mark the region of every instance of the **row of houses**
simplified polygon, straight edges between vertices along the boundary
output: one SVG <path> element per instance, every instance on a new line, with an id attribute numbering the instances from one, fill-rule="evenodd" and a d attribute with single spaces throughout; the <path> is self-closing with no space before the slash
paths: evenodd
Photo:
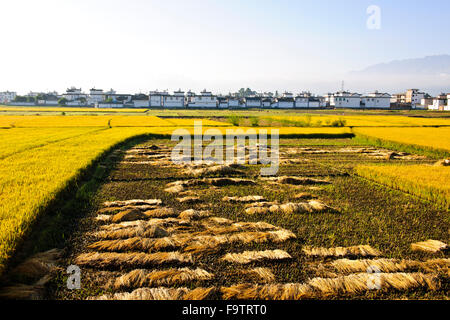
<path id="1" fill-rule="evenodd" d="M 88 93 L 84 93 L 81 88 L 72 87 L 67 89 L 65 93 L 59 96 L 57 92 L 30 92 L 26 97 L 31 98 L 17 101 L 15 92 L 0 92 L 0 103 L 16 105 L 55 105 L 78 106 L 91 106 L 99 108 L 147 107 L 158 108 L 224 109 L 255 108 L 273 108 L 284 109 L 303 108 L 308 109 L 329 108 L 380 109 L 387 109 L 399 106 L 403 106 L 414 109 L 419 108 L 433 110 L 450 110 L 449 102 L 450 94 L 442 94 L 434 98 L 416 89 L 411 89 L 406 92 L 392 95 L 376 91 L 365 95 L 343 91 L 325 94 L 324 96 L 315 96 L 308 92 L 303 92 L 294 96 L 291 92 L 286 92 L 280 96 L 274 96 L 270 94 L 252 94 L 251 96 L 241 97 L 237 94 L 221 95 L 214 95 L 211 91 L 203 90 L 199 95 L 190 90 L 186 93 L 181 90 L 175 91 L 171 94 L 167 91 L 150 91 L 148 95 L 143 93 L 135 94 L 119 94 L 112 89 L 108 91 L 92 88 Z"/>
<path id="2" fill-rule="evenodd" d="M 158 108 L 217 108 L 221 109 L 232 108 L 276 108 L 280 109 L 301 108 L 324 108 L 328 107 L 345 108 L 390 108 L 390 100 L 391 96 L 389 94 L 376 92 L 365 96 L 359 94 L 342 91 L 334 94 L 328 94 L 324 96 L 314 96 L 307 92 L 304 92 L 295 96 L 291 92 L 286 92 L 279 97 L 267 96 L 262 94 L 249 96 L 241 98 L 235 95 L 221 96 L 213 95 L 210 91 L 204 90 L 199 94 L 189 91 L 185 94 L 185 92 L 179 90 L 170 95 L 167 91 L 151 91 L 149 95 L 149 101 L 148 106 Z"/>

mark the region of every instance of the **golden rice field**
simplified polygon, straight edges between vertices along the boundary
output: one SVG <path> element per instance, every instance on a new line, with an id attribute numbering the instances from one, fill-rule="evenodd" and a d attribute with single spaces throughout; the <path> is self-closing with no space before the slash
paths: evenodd
<path id="1" fill-rule="evenodd" d="M 295 122 L 302 121 L 309 121 L 313 126 L 318 124 L 326 126 L 334 121 L 342 119 L 346 121 L 345 126 L 356 127 L 393 127 L 416 126 L 420 127 L 425 126 L 450 126 L 450 119 L 446 118 L 433 118 L 413 117 L 397 116 L 391 115 L 387 116 L 381 115 L 363 115 L 359 116 L 347 115 L 324 115 L 310 114 L 307 119 L 306 115 L 300 116 L 279 116 L 267 117 L 267 119 L 276 120 L 286 120 Z"/>
<path id="2" fill-rule="evenodd" d="M 175 119 L 167 120 L 159 118 L 155 116 L 131 116 L 115 115 L 109 116 L 101 115 L 97 116 L 93 115 L 83 116 L 64 116 L 60 115 L 42 116 L 33 115 L 19 116 L 13 116 L 8 115 L 0 117 L 0 128 L 5 128 L 50 127 L 105 127 L 109 126 L 114 127 L 165 127 L 188 126 L 193 126 L 196 119 Z M 214 126 L 226 126 L 227 123 L 209 120 L 203 120 L 203 125 Z"/>
<path id="3" fill-rule="evenodd" d="M 357 166 L 355 170 L 358 174 L 362 176 L 391 187 L 420 197 L 450 208 L 450 167 L 446 166 L 418 165 L 387 165 L 385 166 Z"/>
<path id="4" fill-rule="evenodd" d="M 450 150 L 450 127 L 430 128 L 394 128 L 355 128 L 353 131 L 354 133 L 382 140 L 405 144 L 444 150 Z"/>
<path id="5" fill-rule="evenodd" d="M 86 134 L 86 128 L 80 128 L 78 136 L 61 141 L 49 144 L 31 150 L 13 154 L 0 160 L 0 272 L 4 266 L 5 261 L 9 258 L 15 246 L 27 231 L 31 223 L 35 220 L 37 212 L 53 199 L 55 195 L 65 187 L 69 181 L 77 177 L 81 170 L 87 167 L 104 152 L 116 144 L 133 136 L 148 133 L 148 128 L 118 128 L 96 131 Z M 15 132 L 18 129 L 8 129 L 9 134 L 17 139 L 32 137 L 45 140 L 39 131 L 34 131 L 34 137 L 30 132 L 22 131 Z M 67 137 L 65 130 L 61 130 L 61 137 Z M 71 134 L 76 133 L 72 129 Z"/>
<path id="6" fill-rule="evenodd" d="M 71 128 L 64 128 L 64 131 L 59 128 L 28 128 L 0 129 L 0 160 L 16 153 L 46 145 L 52 143 L 61 141 L 93 132 L 105 129 L 103 128 L 81 127 L 75 127 Z"/>

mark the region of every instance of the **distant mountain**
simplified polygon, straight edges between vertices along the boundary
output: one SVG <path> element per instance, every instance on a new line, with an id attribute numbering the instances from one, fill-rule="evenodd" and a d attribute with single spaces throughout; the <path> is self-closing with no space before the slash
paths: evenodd
<path id="1" fill-rule="evenodd" d="M 373 65 L 359 71 L 354 71 L 349 74 L 356 75 L 395 75 L 399 76 L 406 75 L 441 75 L 446 74 L 450 75 L 450 55 L 436 55 L 434 56 L 427 56 L 423 58 L 397 60 L 390 62 Z"/>
<path id="2" fill-rule="evenodd" d="M 396 60 L 391 62 L 378 64 L 370 66 L 362 70 L 350 72 L 343 76 L 347 85 L 350 85 L 353 90 L 358 91 L 378 90 L 393 93 L 398 92 L 402 92 L 409 88 L 417 88 L 434 95 L 444 92 L 450 92 L 450 55 L 436 55 L 422 58 L 412 59 Z"/>

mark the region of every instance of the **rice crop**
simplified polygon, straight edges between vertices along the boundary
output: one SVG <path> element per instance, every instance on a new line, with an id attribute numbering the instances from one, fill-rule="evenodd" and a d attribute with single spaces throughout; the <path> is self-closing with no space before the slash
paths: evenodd
<path id="1" fill-rule="evenodd" d="M 361 176 L 396 189 L 415 195 L 447 208 L 450 206 L 450 184 L 447 182 L 450 181 L 450 167 L 446 166 L 416 165 L 400 165 L 370 166 L 362 165 L 355 168 L 356 173 Z"/>

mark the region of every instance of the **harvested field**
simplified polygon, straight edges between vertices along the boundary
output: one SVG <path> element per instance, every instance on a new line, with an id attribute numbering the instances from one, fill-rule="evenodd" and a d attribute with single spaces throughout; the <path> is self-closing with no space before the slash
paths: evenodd
<path id="1" fill-rule="evenodd" d="M 388 150 L 364 146 L 351 146 L 349 140 L 315 140 L 281 139 L 280 152 L 283 156 L 278 174 L 269 178 L 260 176 L 261 164 L 231 165 L 185 165 L 170 163 L 171 141 L 154 139 L 123 151 L 113 161 L 110 171 L 94 194 L 62 260 L 58 259 L 43 273 L 53 272 L 63 279 L 65 270 L 57 266 L 75 264 L 81 268 L 83 276 L 83 292 L 67 290 L 63 284 L 38 285 L 36 279 L 27 283 L 28 297 L 32 297 L 35 284 L 40 292 L 53 299 L 100 299 L 105 300 L 214 299 L 445 299 L 448 295 L 449 259 L 447 250 L 441 246 L 431 256 L 431 251 L 415 251 L 411 245 L 432 238 L 448 244 L 448 212 L 399 191 L 373 184 L 353 174 L 353 169 L 360 164 L 375 165 L 391 162 L 410 164 L 432 164 L 436 161 L 397 152 L 388 158 Z"/>

